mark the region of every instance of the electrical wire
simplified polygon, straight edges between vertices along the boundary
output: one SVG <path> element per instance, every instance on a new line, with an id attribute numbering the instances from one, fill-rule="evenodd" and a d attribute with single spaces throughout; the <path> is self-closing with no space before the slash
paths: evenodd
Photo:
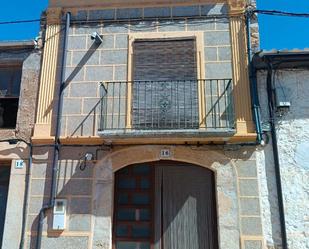
<path id="1" fill-rule="evenodd" d="M 258 10 L 251 10 L 248 12 L 266 15 L 280 16 L 299 17 L 305 18 L 309 18 L 309 13 L 300 13 L 290 12 L 275 10 L 262 10 L 256 9 Z M 31 23 L 38 22 L 46 20 L 46 18 L 39 18 L 41 19 L 20 20 L 8 21 L 4 21 L 0 22 L 0 25 L 18 24 L 25 23 Z M 78 23 L 85 22 L 90 23 L 103 22 L 101 21 L 108 22 L 115 22 L 115 20 L 106 20 L 98 19 L 96 20 L 78 20 L 74 21 L 74 23 Z M 227 18 L 231 17 L 230 15 L 226 14 L 223 14 L 219 15 L 210 15 L 202 16 L 202 18 Z M 167 17 L 170 19 L 191 18 L 197 18 L 200 16 L 188 16 L 184 17 Z M 134 21 L 134 19 L 131 19 L 127 18 L 129 19 L 116 20 L 119 21 L 128 21 L 126 20 Z M 152 18 L 143 18 L 143 20 L 148 20 L 149 22 Z M 165 18 L 161 18 L 159 19 L 163 19 Z"/>
<path id="2" fill-rule="evenodd" d="M 0 53 L 3 57 L 5 54 L 9 55 L 13 55 L 11 54 L 17 55 L 21 54 L 30 53 L 33 51 L 34 44 L 33 43 L 33 47 L 29 47 L 28 49 L 20 49 L 12 47 L 11 49 L 6 49 L 8 48 L 4 49 L 0 48 Z M 17 58 L 19 58 L 18 56 Z"/>
<path id="3" fill-rule="evenodd" d="M 309 13 L 299 13 L 289 12 L 274 10 L 254 10 L 251 12 L 255 13 L 267 15 L 281 16 L 298 17 L 309 18 Z"/>
<path id="4" fill-rule="evenodd" d="M 43 20 L 45 20 L 45 18 L 40 18 L 40 19 L 24 20 L 7 21 L 0 22 L 0 25 L 17 24 L 24 23 L 28 23 L 39 22 Z"/>

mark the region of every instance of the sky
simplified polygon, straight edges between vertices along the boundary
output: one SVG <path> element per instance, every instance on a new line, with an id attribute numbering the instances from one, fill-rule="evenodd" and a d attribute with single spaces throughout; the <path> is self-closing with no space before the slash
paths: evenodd
<path id="1" fill-rule="evenodd" d="M 289 49 L 298 48 L 300 49 L 309 48 L 309 18 L 284 17 L 260 15 L 259 18 L 260 36 L 261 42 L 261 49 Z M 0 14 L 0 23 L 5 21 L 26 20 L 39 19 L 42 11 L 46 9 L 48 0 L 5 0 L 1 3 Z M 0 25 L 0 41 L 7 40 L 26 40 L 33 39 L 38 35 L 39 27 L 39 22 L 33 23 Z M 300 13 L 309 13 L 309 0 L 257 0 L 258 9 L 269 10 L 277 10 Z"/>
<path id="2" fill-rule="evenodd" d="M 8 21 L 22 20 L 39 19 L 42 11 L 47 8 L 48 0 L 1 0 L 0 15 L 0 23 Z M 4 25 L 0 25 L 0 41 L 7 40 L 29 40 L 33 39 L 38 36 L 39 26 L 39 22 L 33 23 L 14 24 Z"/>
<path id="3" fill-rule="evenodd" d="M 309 48 L 309 18 L 289 17 L 259 15 L 259 22 L 261 45 L 261 49 L 291 49 L 296 48 L 300 49 Z M 258 9 L 269 10 L 278 10 L 299 13 L 309 13 L 309 0 L 257 0 Z"/>

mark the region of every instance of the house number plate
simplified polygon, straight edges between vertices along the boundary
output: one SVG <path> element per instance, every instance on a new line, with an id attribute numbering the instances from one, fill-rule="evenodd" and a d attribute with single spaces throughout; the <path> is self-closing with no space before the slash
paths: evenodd
<path id="1" fill-rule="evenodd" d="M 15 168 L 18 169 L 23 169 L 24 165 L 24 161 L 22 160 L 16 160 L 15 163 Z"/>
<path id="2" fill-rule="evenodd" d="M 163 158 L 167 158 L 171 157 L 171 153 L 169 149 L 162 149 L 160 153 L 160 157 Z"/>

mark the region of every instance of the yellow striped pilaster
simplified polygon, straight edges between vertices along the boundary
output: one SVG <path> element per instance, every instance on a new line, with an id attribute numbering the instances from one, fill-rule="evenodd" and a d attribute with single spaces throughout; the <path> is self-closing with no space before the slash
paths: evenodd
<path id="1" fill-rule="evenodd" d="M 58 60 L 60 38 L 61 28 L 61 8 L 51 8 L 47 10 L 47 23 L 45 37 L 45 42 L 44 46 L 41 72 L 40 85 L 37 110 L 36 122 L 34 130 L 34 135 L 33 139 L 40 139 L 45 140 L 52 139 L 51 128 L 52 117 L 54 105 L 54 95 L 56 83 L 57 64 Z"/>
<path id="2" fill-rule="evenodd" d="M 249 79 L 248 70 L 247 46 L 246 31 L 246 23 L 245 18 L 243 14 L 244 10 L 242 7 L 240 9 L 238 4 L 235 9 L 231 6 L 230 14 L 232 15 L 230 20 L 231 38 L 232 47 L 233 67 L 233 74 L 234 90 L 233 88 L 234 98 L 235 113 L 237 132 L 238 135 L 251 133 L 255 133 L 254 123 L 252 119 L 251 102 Z"/>

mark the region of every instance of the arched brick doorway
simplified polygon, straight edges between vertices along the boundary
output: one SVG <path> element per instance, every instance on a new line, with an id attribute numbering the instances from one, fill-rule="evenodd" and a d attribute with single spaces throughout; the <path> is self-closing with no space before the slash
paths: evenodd
<path id="1" fill-rule="evenodd" d="M 232 161 L 219 151 L 211 150 L 204 151 L 192 149 L 187 146 L 176 146 L 146 145 L 141 146 L 132 146 L 119 149 L 105 155 L 97 164 L 95 168 L 95 178 L 93 188 L 93 228 L 92 249 L 112 249 L 112 231 L 114 208 L 114 176 L 117 171 L 129 165 L 141 163 L 154 162 L 161 161 L 160 152 L 163 149 L 168 149 L 172 152 L 169 160 L 179 162 L 185 162 L 192 165 L 198 165 L 203 168 L 211 170 L 215 176 L 215 187 L 217 203 L 218 233 L 219 248 L 224 249 L 231 248 L 236 249 L 240 248 L 239 218 L 238 207 L 238 194 L 237 177 L 235 167 Z"/>
<path id="2" fill-rule="evenodd" d="M 119 170 L 115 174 L 114 197 L 113 238 L 113 249 L 218 249 L 217 232 L 217 222 L 214 173 L 209 169 L 187 163 L 170 161 L 157 161 L 130 165 Z"/>

